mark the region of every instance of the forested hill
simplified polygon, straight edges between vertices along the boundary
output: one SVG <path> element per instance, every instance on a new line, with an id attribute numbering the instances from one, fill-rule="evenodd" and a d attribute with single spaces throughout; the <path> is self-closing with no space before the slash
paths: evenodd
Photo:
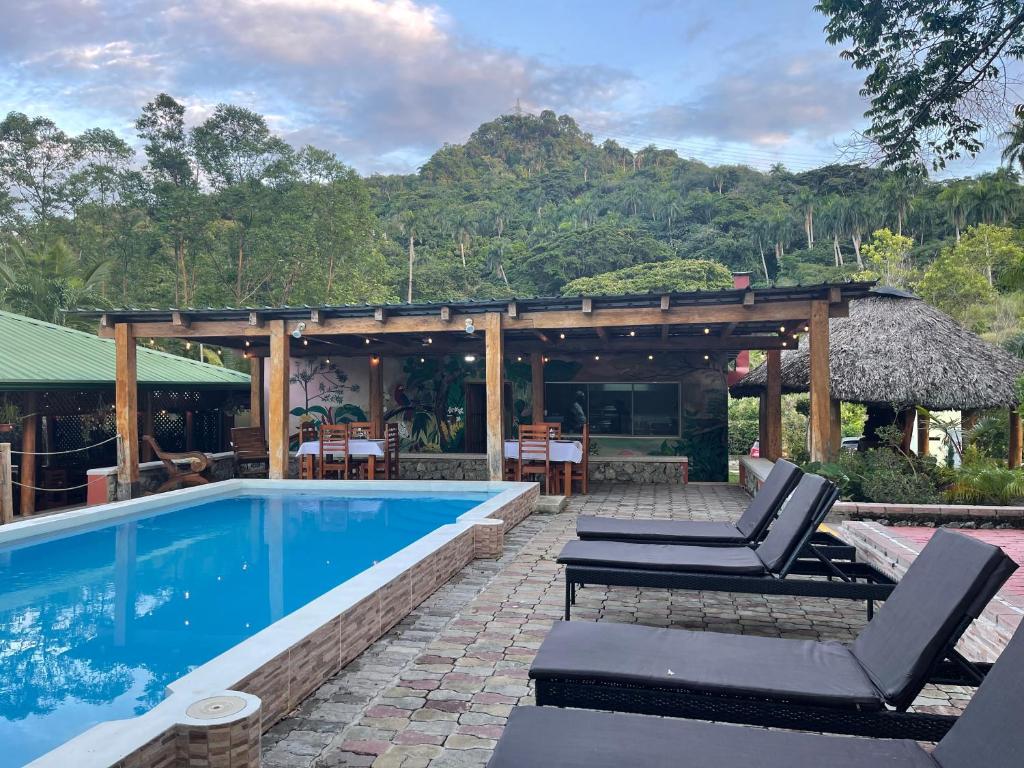
<path id="1" fill-rule="evenodd" d="M 100 128 L 69 136 L 48 118 L 11 113 L 0 124 L 0 307 L 59 321 L 62 309 L 79 305 L 204 306 L 402 301 L 537 295 L 576 291 L 681 289 L 728 284 L 728 270 L 751 271 L 757 283 L 808 283 L 863 276 L 914 289 L 976 329 L 1001 333 L 1023 314 L 1024 250 L 1020 245 L 1021 189 L 1016 172 L 1006 169 L 973 179 L 934 182 L 922 173 L 897 175 L 855 165 L 834 165 L 794 174 L 779 165 L 766 172 L 736 165 L 714 166 L 651 146 L 634 152 L 610 140 L 598 145 L 568 116 L 511 114 L 481 125 L 464 144 L 441 147 L 416 174 L 362 178 L 331 153 L 311 146 L 292 147 L 272 133 L 261 115 L 233 105 L 219 105 L 203 124 L 188 127 L 183 105 L 163 93 L 141 109 L 134 144 Z"/>

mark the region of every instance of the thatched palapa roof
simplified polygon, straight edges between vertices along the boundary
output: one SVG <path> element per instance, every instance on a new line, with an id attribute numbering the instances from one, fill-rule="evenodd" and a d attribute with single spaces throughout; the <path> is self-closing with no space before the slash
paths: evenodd
<path id="1" fill-rule="evenodd" d="M 890 288 L 876 288 L 869 297 L 851 301 L 849 317 L 830 319 L 830 385 L 832 397 L 841 401 L 909 407 L 919 405 L 932 410 L 956 410 L 1006 407 L 1017 404 L 1016 380 L 1024 373 L 1024 362 L 961 327 L 955 320 L 912 294 Z M 809 356 L 805 334 L 798 349 L 782 352 L 781 368 L 783 392 L 806 392 L 809 388 Z M 759 396 L 766 386 L 767 370 L 763 363 L 731 387 L 734 397 Z"/>

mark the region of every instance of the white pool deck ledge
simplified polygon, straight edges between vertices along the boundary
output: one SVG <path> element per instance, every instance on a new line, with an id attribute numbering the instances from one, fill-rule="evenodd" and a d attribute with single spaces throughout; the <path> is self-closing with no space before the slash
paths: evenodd
<path id="1" fill-rule="evenodd" d="M 40 538 L 59 537 L 188 504 L 280 490 L 368 498 L 393 493 L 441 494 L 494 493 L 451 523 L 443 525 L 277 621 L 170 684 L 165 698 L 154 708 L 136 718 L 102 722 L 28 764 L 33 768 L 170 768 L 224 766 L 231 768 L 254 768 L 259 765 L 261 734 L 291 711 L 313 691 L 361 653 L 475 558 L 500 557 L 505 532 L 533 513 L 540 492 L 536 483 L 472 481 L 279 481 L 234 479 L 203 486 L 17 522 L 0 528 L 0 546 L 27 545 Z"/>

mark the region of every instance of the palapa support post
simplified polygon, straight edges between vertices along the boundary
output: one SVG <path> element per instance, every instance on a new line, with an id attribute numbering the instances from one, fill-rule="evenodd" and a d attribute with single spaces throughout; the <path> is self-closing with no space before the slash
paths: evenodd
<path id="1" fill-rule="evenodd" d="M 34 454 L 37 449 L 37 441 L 39 418 L 37 411 L 37 398 L 35 393 L 26 393 L 24 400 L 24 407 L 27 412 L 22 421 L 22 456 L 20 466 L 20 512 L 22 516 L 33 515 L 36 509 L 37 493 L 35 489 L 36 481 L 37 458 Z"/>
<path id="2" fill-rule="evenodd" d="M 11 444 L 3 441 L 0 445 L 0 524 L 12 523 L 14 518 L 12 473 Z"/>
<path id="3" fill-rule="evenodd" d="M 372 425 L 373 437 L 378 438 L 383 438 L 383 418 L 384 414 L 383 383 L 383 358 L 378 354 L 372 354 L 369 358 L 369 376 L 368 380 L 369 392 L 369 419 Z"/>
<path id="4" fill-rule="evenodd" d="M 767 350 L 767 382 L 765 396 L 764 418 L 765 422 L 765 442 L 761 447 L 761 456 L 774 462 L 782 456 L 782 419 L 781 396 L 781 350 Z"/>
<path id="5" fill-rule="evenodd" d="M 132 326 L 127 323 L 117 323 L 115 327 L 116 375 L 115 392 L 117 433 L 119 437 L 117 499 L 122 500 L 137 497 L 139 489 L 139 448 L 137 372 L 137 348 Z"/>
<path id="6" fill-rule="evenodd" d="M 503 481 L 504 447 L 503 424 L 503 395 L 504 369 L 502 326 L 502 315 L 498 313 L 487 313 L 485 324 L 485 357 L 487 453 L 488 478 L 492 481 Z"/>
<path id="7" fill-rule="evenodd" d="M 263 358 L 253 355 L 250 360 L 250 427 L 263 427 L 263 402 L 264 384 L 263 377 L 264 362 Z"/>
<path id="8" fill-rule="evenodd" d="M 1020 413 L 1017 407 L 1009 408 L 1009 448 L 1008 465 L 1010 469 L 1020 467 L 1022 462 L 1022 429 Z"/>
<path id="9" fill-rule="evenodd" d="M 830 375 L 829 360 L 829 303 L 823 300 L 811 301 L 809 328 L 810 389 L 810 457 L 812 461 L 828 461 L 832 454 Z"/>
<path id="10" fill-rule="evenodd" d="M 155 435 L 154 424 L 154 418 L 152 400 L 152 391 L 146 390 L 144 397 L 143 420 L 142 434 L 151 436 Z M 146 462 L 154 461 L 154 454 L 150 445 L 148 442 L 144 441 L 140 447 L 141 453 L 141 461 Z"/>
<path id="11" fill-rule="evenodd" d="M 270 341 L 269 401 L 267 405 L 267 433 L 269 453 L 269 479 L 285 479 L 288 475 L 289 445 L 289 409 L 290 349 L 289 337 L 284 320 L 275 320 L 268 323 L 271 332 Z"/>
<path id="12" fill-rule="evenodd" d="M 759 410 L 758 415 L 758 440 L 759 454 L 764 455 L 768 441 L 767 412 L 767 391 L 762 391 L 758 399 Z"/>
<path id="13" fill-rule="evenodd" d="M 918 448 L 917 452 L 920 457 L 928 456 L 930 452 L 930 417 L 927 412 L 919 411 L 917 417 L 917 444 Z"/>
<path id="14" fill-rule="evenodd" d="M 535 425 L 545 422 L 544 385 L 544 356 L 542 352 L 532 353 L 530 360 L 531 368 L 532 420 Z"/>
<path id="15" fill-rule="evenodd" d="M 830 422 L 831 454 L 833 457 L 837 455 L 841 447 L 842 441 L 842 428 L 841 401 L 834 399 L 830 399 Z"/>

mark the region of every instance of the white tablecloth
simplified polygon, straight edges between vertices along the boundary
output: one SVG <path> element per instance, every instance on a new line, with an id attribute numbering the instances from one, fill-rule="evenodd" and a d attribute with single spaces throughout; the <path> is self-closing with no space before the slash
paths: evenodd
<path id="1" fill-rule="evenodd" d="M 357 456 L 367 456 L 372 455 L 378 457 L 384 457 L 384 440 L 352 439 L 349 442 L 349 449 L 350 455 Z M 320 446 L 319 441 L 309 441 L 301 444 L 297 452 L 297 456 L 310 455 L 319 455 Z"/>
<path id="2" fill-rule="evenodd" d="M 580 441 L 554 440 L 550 444 L 550 461 L 555 462 L 564 462 L 581 463 L 583 456 L 583 447 Z M 504 446 L 504 457 L 510 459 L 518 459 L 519 453 L 519 445 L 517 440 L 506 440 Z"/>

